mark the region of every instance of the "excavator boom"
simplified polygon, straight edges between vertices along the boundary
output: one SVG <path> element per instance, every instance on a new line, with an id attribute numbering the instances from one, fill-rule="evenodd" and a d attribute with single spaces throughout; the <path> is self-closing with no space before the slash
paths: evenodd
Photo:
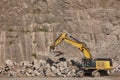
<path id="1" fill-rule="evenodd" d="M 55 41 L 54 44 L 49 48 L 52 49 L 53 49 L 59 44 L 63 41 L 65 41 L 70 44 L 78 48 L 84 55 L 86 59 L 92 59 L 92 58 L 91 54 L 87 48 L 84 44 L 84 43 L 77 41 L 75 41 L 69 38 L 68 37 L 66 33 L 62 33 Z"/>

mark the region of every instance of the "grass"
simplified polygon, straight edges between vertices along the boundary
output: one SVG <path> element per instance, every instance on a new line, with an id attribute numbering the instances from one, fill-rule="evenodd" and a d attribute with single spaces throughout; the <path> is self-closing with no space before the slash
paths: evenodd
<path id="1" fill-rule="evenodd" d="M 13 44 L 15 42 L 13 41 L 9 41 L 9 45 Z"/>
<path id="2" fill-rule="evenodd" d="M 37 28 L 36 31 L 37 32 L 48 32 L 48 29 L 41 28 Z"/>
<path id="3" fill-rule="evenodd" d="M 14 32 L 15 30 L 11 28 L 9 28 L 8 31 L 10 32 Z"/>
<path id="4" fill-rule="evenodd" d="M 7 38 L 18 38 L 20 36 L 18 35 L 16 36 L 8 35 L 7 34 Z"/>
<path id="5" fill-rule="evenodd" d="M 28 30 L 21 30 L 22 33 L 27 33 L 31 31 L 27 29 Z"/>
<path id="6" fill-rule="evenodd" d="M 33 43 L 38 43 L 35 41 L 33 41 Z"/>
<path id="7" fill-rule="evenodd" d="M 32 53 L 34 54 L 30 55 L 36 59 L 37 57 L 36 53 Z"/>

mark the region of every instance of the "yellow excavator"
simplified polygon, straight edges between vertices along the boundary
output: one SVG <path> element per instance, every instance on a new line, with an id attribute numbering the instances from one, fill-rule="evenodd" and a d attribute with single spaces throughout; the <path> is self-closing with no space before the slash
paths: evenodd
<path id="1" fill-rule="evenodd" d="M 50 50 L 53 51 L 54 51 L 55 47 L 61 43 L 63 41 L 64 41 L 74 46 L 80 50 L 84 55 L 84 59 L 83 57 L 82 59 L 81 63 L 82 62 L 80 67 L 79 68 L 79 77 L 81 77 L 88 73 L 89 73 L 94 77 L 100 76 L 105 73 L 107 74 L 111 74 L 110 73 L 113 68 L 112 59 L 110 58 L 99 58 L 93 59 L 91 54 L 85 43 L 81 42 L 80 41 L 76 39 L 72 36 L 70 34 L 62 33 L 55 41 L 51 47 L 50 45 Z"/>

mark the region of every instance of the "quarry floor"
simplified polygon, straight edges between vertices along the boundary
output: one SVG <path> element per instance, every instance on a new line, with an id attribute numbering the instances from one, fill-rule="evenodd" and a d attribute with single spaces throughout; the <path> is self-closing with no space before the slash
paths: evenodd
<path id="1" fill-rule="evenodd" d="M 0 80 L 119 80 L 120 78 L 120 77 L 100 77 L 94 78 L 90 77 L 78 78 L 42 78 L 36 77 L 38 78 L 31 77 L 29 78 L 0 78 Z"/>
<path id="2" fill-rule="evenodd" d="M 23 77 L 9 78 L 0 78 L 0 80 L 120 80 L 120 73 L 115 73 L 109 76 L 96 77 L 92 77 L 88 76 L 86 78 L 86 76 L 82 78 L 63 78 L 59 77 L 51 78 L 47 78 L 33 77 Z"/>

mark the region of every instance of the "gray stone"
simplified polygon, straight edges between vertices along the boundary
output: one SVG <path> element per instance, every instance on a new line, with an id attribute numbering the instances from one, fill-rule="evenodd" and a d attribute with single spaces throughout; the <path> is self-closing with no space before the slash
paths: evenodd
<path id="1" fill-rule="evenodd" d="M 61 67 L 67 68 L 67 62 L 60 62 L 60 63 L 56 65 L 59 65 Z"/>
<path id="2" fill-rule="evenodd" d="M 32 76 L 30 73 L 26 72 L 26 74 L 25 72 L 26 76 L 30 77 L 31 76 Z"/>
<path id="3" fill-rule="evenodd" d="M 61 73 L 66 74 L 70 71 L 67 67 L 66 69 L 61 70 Z"/>
<path id="4" fill-rule="evenodd" d="M 9 60 L 7 60 L 6 59 L 5 64 L 10 67 L 14 67 L 14 65 L 13 61 Z"/>
<path id="5" fill-rule="evenodd" d="M 5 68 L 1 68 L 1 71 L 2 73 L 5 72 Z"/>
<path id="6" fill-rule="evenodd" d="M 45 77 L 46 75 L 45 76 L 46 73 L 44 69 L 40 71 L 37 71 L 40 73 L 39 77 Z"/>
<path id="7" fill-rule="evenodd" d="M 40 64 L 34 64 L 33 67 L 36 71 L 37 70 L 40 68 Z"/>
<path id="8" fill-rule="evenodd" d="M 22 61 L 21 63 L 20 61 L 20 66 L 24 68 L 28 68 L 32 67 L 32 63 L 31 65 L 30 61 Z"/>
<path id="9" fill-rule="evenodd" d="M 47 62 L 44 60 L 39 60 L 39 64 L 43 66 L 45 66 Z"/>
<path id="10" fill-rule="evenodd" d="M 17 77 L 17 72 L 13 71 L 9 71 L 8 73 L 8 77 Z"/>
<path id="11" fill-rule="evenodd" d="M 20 71 L 18 71 L 22 74 L 25 74 L 26 72 L 26 70 L 24 69 L 20 69 Z"/>
<path id="12" fill-rule="evenodd" d="M 0 75 L 2 73 L 2 69 L 0 69 Z"/>
<path id="13" fill-rule="evenodd" d="M 33 74 L 35 74 L 35 76 L 40 76 L 41 75 L 39 71 L 38 73 L 38 70 L 34 70 Z"/>
<path id="14" fill-rule="evenodd" d="M 45 68 L 45 73 L 46 77 L 55 77 L 56 75 L 56 74 L 52 72 L 50 68 L 46 69 Z"/>
<path id="15" fill-rule="evenodd" d="M 72 77 L 73 75 L 72 76 L 72 71 L 70 71 L 67 73 L 67 77 Z"/>
<path id="16" fill-rule="evenodd" d="M 76 75 L 75 71 L 77 70 L 71 70 L 66 74 L 68 78 L 69 77 L 75 77 Z"/>
<path id="17" fill-rule="evenodd" d="M 37 76 L 33 73 L 33 74 L 30 75 L 33 77 Z"/>
<path id="18" fill-rule="evenodd" d="M 56 66 L 51 66 L 51 69 L 53 73 L 60 73 L 59 68 L 54 67 Z"/>
<path id="19" fill-rule="evenodd" d="M 5 71 L 8 71 L 12 69 L 11 67 L 7 66 L 6 67 L 5 66 L 3 70 Z"/>
<path id="20" fill-rule="evenodd" d="M 30 74 L 34 73 L 33 72 L 33 70 L 31 69 L 27 69 L 26 73 L 27 72 Z"/>

